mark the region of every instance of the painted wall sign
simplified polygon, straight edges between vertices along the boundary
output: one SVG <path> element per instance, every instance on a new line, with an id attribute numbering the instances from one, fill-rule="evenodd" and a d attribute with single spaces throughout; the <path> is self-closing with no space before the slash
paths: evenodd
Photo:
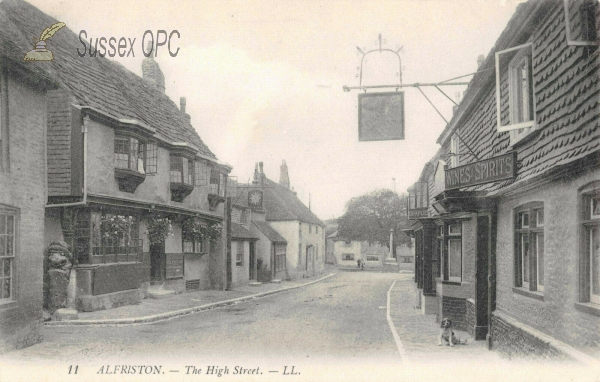
<path id="1" fill-rule="evenodd" d="M 411 219 L 419 218 L 428 217 L 428 209 L 426 208 L 421 208 L 419 209 L 409 209 L 408 212 L 408 218 Z"/>
<path id="2" fill-rule="evenodd" d="M 508 179 L 513 179 L 516 175 L 516 152 L 514 151 L 506 154 L 488 159 L 445 170 L 445 189 L 448 190 L 469 186 L 488 183 Z"/>
<path id="3" fill-rule="evenodd" d="M 388 93 L 364 93 L 358 95 L 358 99 L 359 109 L 358 113 L 359 131 L 359 141 L 403 140 L 405 127 L 404 120 L 404 92 L 390 92 Z"/>

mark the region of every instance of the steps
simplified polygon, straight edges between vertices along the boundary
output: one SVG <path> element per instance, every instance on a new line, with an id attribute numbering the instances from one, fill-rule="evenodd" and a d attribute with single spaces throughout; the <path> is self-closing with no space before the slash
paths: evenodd
<path id="1" fill-rule="evenodd" d="M 159 288 L 152 288 L 148 289 L 148 298 L 155 299 L 164 299 L 169 298 L 175 296 L 175 292 L 176 291 Z"/>

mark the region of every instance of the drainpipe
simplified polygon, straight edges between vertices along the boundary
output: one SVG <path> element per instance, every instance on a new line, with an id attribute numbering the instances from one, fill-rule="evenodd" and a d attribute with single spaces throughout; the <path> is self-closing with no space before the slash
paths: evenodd
<path id="1" fill-rule="evenodd" d="M 89 116 L 85 116 L 83 119 L 82 131 L 83 137 L 83 197 L 82 201 L 78 202 L 67 203 L 55 204 L 47 204 L 45 207 L 47 208 L 62 207 L 85 205 L 87 204 L 87 144 L 88 132 Z"/>

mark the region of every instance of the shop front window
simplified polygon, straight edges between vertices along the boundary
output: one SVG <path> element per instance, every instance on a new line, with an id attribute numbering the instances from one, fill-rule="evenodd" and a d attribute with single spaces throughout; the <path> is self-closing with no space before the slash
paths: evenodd
<path id="1" fill-rule="evenodd" d="M 587 302 L 600 305 L 600 182 L 594 182 L 592 186 L 585 189 L 582 198 L 582 229 L 580 267 L 581 273 L 584 277 L 580 277 L 581 288 L 580 295 L 580 302 Z"/>

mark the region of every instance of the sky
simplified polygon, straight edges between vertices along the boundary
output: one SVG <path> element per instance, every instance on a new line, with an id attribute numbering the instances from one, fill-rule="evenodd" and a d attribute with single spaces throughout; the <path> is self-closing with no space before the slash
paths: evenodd
<path id="1" fill-rule="evenodd" d="M 28 0 L 35 6 L 66 24 L 75 33 L 85 29 L 88 38 L 113 37 L 136 38 L 135 56 L 113 58 L 141 77 L 141 40 L 146 30 L 179 31 L 180 39 L 174 38 L 172 50 L 180 49 L 176 57 L 171 57 L 166 49 L 159 48 L 156 59 L 165 75 L 166 94 L 179 104 L 179 97 L 185 97 L 193 125 L 203 140 L 219 159 L 233 166 L 231 175 L 246 183 L 252 176 L 256 162 L 264 162 L 264 171 L 270 179 L 278 182 L 282 160 L 287 162 L 291 184 L 302 201 L 323 220 L 341 216 L 349 199 L 381 187 L 403 192 L 416 181 L 424 165 L 440 147 L 435 143 L 446 124 L 416 88 L 405 88 L 405 140 L 358 142 L 358 91 L 344 92 L 342 86 L 357 86 L 361 56 L 356 47 L 366 51 L 379 48 L 378 35 L 382 35 L 384 48 L 400 49 L 403 84 L 437 82 L 475 72 L 479 55 L 487 56 L 518 5 L 517 0 L 368 0 L 336 1 L 250 0 L 246 1 L 142 0 L 107 0 L 88 2 L 69 0 Z M 363 66 L 363 85 L 398 84 L 397 58 L 383 54 L 370 54 Z M 422 88 L 448 121 L 451 117 L 453 104 L 434 88 Z M 466 86 L 453 86 L 442 89 L 454 99 L 465 90 Z"/>

